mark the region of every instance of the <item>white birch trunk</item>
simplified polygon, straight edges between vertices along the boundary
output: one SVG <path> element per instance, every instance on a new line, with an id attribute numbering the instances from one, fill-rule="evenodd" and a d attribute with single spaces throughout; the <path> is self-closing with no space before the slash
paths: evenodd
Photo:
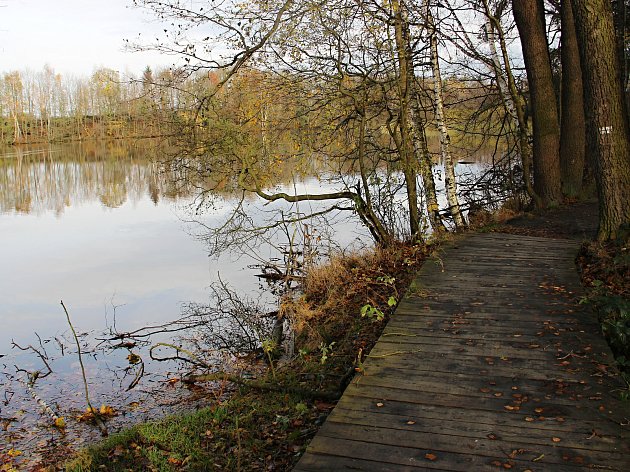
<path id="1" fill-rule="evenodd" d="M 445 187 L 448 205 L 456 227 L 457 229 L 465 227 L 465 223 L 462 216 L 457 196 L 457 188 L 454 164 L 452 156 L 450 152 L 450 139 L 444 113 L 443 93 L 440 68 L 439 63 L 437 37 L 433 18 L 428 6 L 427 9 L 427 20 L 430 38 L 431 61 L 434 83 L 434 94 L 436 121 L 439 133 L 440 141 L 441 159 L 445 169 Z"/>
<path id="2" fill-rule="evenodd" d="M 510 95 L 509 88 L 503 72 L 504 68 L 503 67 L 496 46 L 496 39 L 495 30 L 490 20 L 486 16 L 485 28 L 493 67 L 499 91 L 506 110 L 510 118 L 511 123 L 514 127 L 514 129 L 518 129 L 518 120 L 514 103 Z"/>

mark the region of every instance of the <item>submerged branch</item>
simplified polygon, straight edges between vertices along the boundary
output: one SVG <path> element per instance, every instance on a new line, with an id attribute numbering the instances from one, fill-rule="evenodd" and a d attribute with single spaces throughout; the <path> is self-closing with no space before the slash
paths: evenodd
<path id="1" fill-rule="evenodd" d="M 253 389 L 285 393 L 294 394 L 307 398 L 329 401 L 335 401 L 339 399 L 343 392 L 343 388 L 331 391 L 320 391 L 293 386 L 288 386 L 276 383 L 254 380 L 248 380 L 236 375 L 223 372 L 217 372 L 212 374 L 198 375 L 189 374 L 182 379 L 183 383 L 192 384 L 199 382 L 228 381 L 244 387 Z"/>

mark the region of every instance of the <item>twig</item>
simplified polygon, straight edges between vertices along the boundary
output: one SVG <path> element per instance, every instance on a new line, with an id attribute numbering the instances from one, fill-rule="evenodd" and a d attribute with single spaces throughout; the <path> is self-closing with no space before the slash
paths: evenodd
<path id="1" fill-rule="evenodd" d="M 418 335 L 417 334 L 409 333 L 403 333 L 394 332 L 390 333 L 384 333 L 383 335 L 384 337 L 389 336 L 393 336 L 412 337 L 418 337 Z"/>
<path id="2" fill-rule="evenodd" d="M 74 327 L 72 323 L 67 309 L 62 299 L 60 303 L 65 313 L 67 320 L 72 332 L 77 347 L 78 359 L 80 364 L 85 392 L 85 396 L 89 411 L 93 413 L 96 421 L 104 436 L 108 435 L 107 429 L 98 412 L 92 405 L 89 398 L 89 389 L 82 357 L 82 352 L 79 340 Z"/>
<path id="3" fill-rule="evenodd" d="M 318 391 L 297 387 L 285 386 L 278 384 L 252 380 L 247 380 L 238 376 L 224 372 L 217 372 L 212 374 L 198 375 L 189 374 L 182 378 L 182 382 L 187 383 L 219 381 L 228 381 L 244 387 L 261 390 L 287 393 L 294 394 L 309 398 L 331 401 L 337 401 L 343 392 L 339 390 L 333 391 Z"/>
<path id="4" fill-rule="evenodd" d="M 172 344 L 160 342 L 154 345 L 150 348 L 149 352 L 151 359 L 158 361 L 177 360 L 181 360 L 202 367 L 209 368 L 211 367 L 196 356 L 190 351 L 181 347 Z M 177 353 L 175 357 L 170 357 L 162 358 L 154 357 L 153 352 L 154 348 L 155 349 L 159 347 L 168 347 L 174 349 Z M 191 358 L 187 358 L 179 356 L 179 351 L 189 356 Z"/>
<path id="5" fill-rule="evenodd" d="M 423 350 L 412 350 L 410 351 L 396 351 L 387 353 L 380 355 L 374 355 L 370 354 L 366 357 L 373 358 L 385 358 L 398 355 L 413 354 L 424 352 Z"/>
<path id="6" fill-rule="evenodd" d="M 127 388 L 127 392 L 128 391 L 136 387 L 139 382 L 143 376 L 145 371 L 144 367 L 144 363 L 142 360 L 140 363 L 140 367 L 134 379 Z"/>

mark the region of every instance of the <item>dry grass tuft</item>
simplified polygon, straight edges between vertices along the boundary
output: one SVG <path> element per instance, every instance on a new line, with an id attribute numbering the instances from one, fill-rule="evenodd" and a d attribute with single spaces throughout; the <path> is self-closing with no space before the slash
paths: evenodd
<path id="1" fill-rule="evenodd" d="M 425 247 L 405 245 L 389 248 L 377 248 L 351 254 L 335 254 L 325 264 L 312 268 L 308 273 L 304 282 L 302 295 L 298 297 L 286 297 L 281 304 L 281 313 L 291 321 L 297 334 L 297 348 L 313 351 L 323 343 L 327 345 L 335 341 L 338 351 L 351 355 L 356 355 L 356 350 L 363 347 L 361 339 L 365 336 L 374 337 L 366 333 L 381 329 L 395 307 L 388 304 L 390 297 L 400 300 L 413 275 L 428 253 Z M 386 315 L 382 322 L 360 317 L 361 308 L 368 303 Z"/>

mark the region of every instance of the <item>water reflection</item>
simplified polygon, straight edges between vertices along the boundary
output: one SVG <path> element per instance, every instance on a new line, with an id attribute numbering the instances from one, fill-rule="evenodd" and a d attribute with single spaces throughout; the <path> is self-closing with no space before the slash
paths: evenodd
<path id="1" fill-rule="evenodd" d="M 173 184 L 169 176 L 161 173 L 152 158 L 161 158 L 154 145 L 108 143 L 5 150 L 0 159 L 0 317 L 3 329 L 0 333 L 0 419 L 7 419 L 7 429 L 0 428 L 0 449 L 12 447 L 32 453 L 51 423 L 28 393 L 26 372 L 43 368 L 40 359 L 28 352 L 19 351 L 12 343 L 25 347 L 31 344 L 47 354 L 54 374 L 36 383 L 37 394 L 65 414 L 74 414 L 84 408 L 82 385 L 74 346 L 59 301 L 63 299 L 70 311 L 74 325 L 80 333 L 95 332 L 114 325 L 123 332 L 179 318 L 182 302 L 207 302 L 207 289 L 219 269 L 226 280 L 248 280 L 243 276 L 247 263 L 227 264 L 207 258 L 203 244 L 189 235 L 180 217 L 189 202 L 189 189 Z M 152 372 L 136 390 L 122 394 L 132 380 L 124 375 L 128 353 L 125 349 L 112 352 L 100 348 L 94 337 L 82 336 L 82 345 L 92 353 L 85 361 L 94 403 L 114 403 L 121 407 L 137 401 L 147 406 L 128 412 L 127 417 L 141 419 L 152 413 L 168 411 L 166 406 L 186 393 L 147 397 L 155 389 L 164 392 L 163 380 L 169 375 L 165 367 L 152 366 Z M 91 436 L 79 433 L 76 421 L 69 421 L 67 441 Z M 255 290 L 254 277 L 240 285 L 246 290 Z"/>
<path id="2" fill-rule="evenodd" d="M 10 148 L 0 149 L 0 213 L 16 212 L 41 214 L 50 210 L 59 216 L 69 206 L 97 200 L 107 208 L 118 208 L 128 200 L 134 203 L 148 197 L 155 205 L 162 198 L 173 201 L 190 194 L 190 188 L 176 184 L 172 175 L 164 174 L 156 163 L 160 158 L 158 142 L 140 141 L 133 143 L 123 141 L 79 143 L 44 147 Z"/>
<path id="3" fill-rule="evenodd" d="M 128 349 L 109 350 L 98 342 L 99 332 L 115 327 L 118 332 L 128 332 L 177 319 L 182 313 L 182 303 L 209 304 L 208 286 L 219 276 L 229 285 L 263 304 L 272 298 L 258 291 L 258 281 L 248 266 L 259 261 L 242 254 L 226 254 L 217 259 L 207 257 L 207 247 L 191 234 L 199 235 L 201 227 L 187 223 L 195 189 L 180 175 L 164 173 L 158 163 L 164 153 L 156 143 L 126 143 L 120 142 L 77 144 L 0 150 L 0 321 L 4 329 L 0 333 L 0 402 L 5 394 L 6 403 L 0 403 L 0 420 L 6 421 L 7 429 L 0 428 L 0 449 L 14 447 L 32 455 L 43 436 L 69 442 L 97 437 L 99 431 L 82 431 L 73 418 L 85 408 L 79 365 L 60 301 L 67 305 L 76 329 L 82 334 L 82 346 L 89 354 L 85 360 L 92 401 L 98 407 L 102 402 L 126 409 L 126 416 L 113 419 L 114 430 L 127 422 L 164 414 L 189 395 L 184 389 L 165 390 L 169 371 L 179 366 L 151 363 L 146 349 L 133 348 L 146 362 L 147 374 L 133 391 L 125 392 L 134 376 L 126 373 Z M 50 421 L 30 396 L 26 372 L 42 369 L 42 361 L 30 351 L 22 352 L 12 342 L 24 347 L 31 345 L 46 354 L 54 374 L 36 382 L 37 394 L 70 419 L 66 436 L 51 434 Z M 226 193 L 216 196 L 202 218 L 205 225 L 216 226 L 236 203 L 229 193 L 229 185 L 210 185 Z M 262 220 L 272 205 L 263 206 L 252 198 L 244 202 L 254 221 Z M 363 232 L 341 219 L 336 227 L 344 244 Z M 322 183 L 314 179 L 290 183 L 299 191 L 318 192 Z M 297 172 L 292 167 L 276 167 L 273 178 L 286 181 Z M 277 256 L 272 247 L 255 246 L 265 261 Z M 312 211 L 317 205 L 304 205 L 304 210 Z"/>
<path id="4" fill-rule="evenodd" d="M 181 175 L 165 174 L 157 163 L 163 155 L 159 143 L 109 142 L 0 150 L 0 321 L 4 328 L 0 333 L 0 354 L 4 363 L 0 386 L 13 400 L 0 407 L 0 417 L 17 419 L 8 430 L 0 430 L 0 443 L 33 449 L 32 442 L 38 440 L 33 428 L 39 425 L 45 430 L 49 425 L 25 390 L 23 374 L 15 366 L 32 371 L 41 367 L 38 359 L 11 348 L 12 339 L 23 347 L 35 343 L 37 331 L 50 357 L 54 375 L 37 384 L 39 395 L 67 411 L 83 409 L 82 386 L 77 361 L 59 300 L 64 299 L 78 331 L 86 332 L 113 326 L 114 318 L 118 332 L 127 332 L 179 318 L 182 302 L 208 303 L 208 287 L 220 272 L 222 279 L 242 293 L 255 291 L 258 283 L 246 266 L 258 261 L 237 254 L 226 254 L 217 260 L 206 257 L 206 246 L 189 234 L 197 232 L 185 222 L 195 189 Z M 88 375 L 95 403 L 116 401 L 125 407 L 142 400 L 147 406 L 136 413 L 129 411 L 128 418 L 144 418 L 153 404 L 158 406 L 157 413 L 178 395 L 149 396 L 154 387 L 163 392 L 168 372 L 158 369 L 155 377 L 149 377 L 133 392 L 121 394 L 131 381 L 124 374 L 112 375 L 128 366 L 126 349 L 110 352 L 99 350 L 93 338 L 83 337 L 82 342 L 93 355 L 87 360 Z M 270 171 L 275 182 L 284 181 L 279 189 L 318 194 L 326 184 L 314 178 L 288 183 L 289 177 L 298 173 L 295 168 L 277 166 Z M 228 194 L 230 183 L 213 182 L 211 187 L 227 192 L 213 200 L 212 210 L 203 216 L 203 224 L 214 227 L 236 203 Z M 365 230 L 346 220 L 345 213 L 330 221 L 335 225 L 335 239 L 343 246 L 367 234 Z M 243 204 L 253 224 L 263 223 L 272 210 L 284 209 L 281 202 L 265 205 L 251 198 Z M 272 247 L 263 246 L 257 242 L 253 247 L 265 261 L 279 256 Z M 307 214 L 320 210 L 318 202 L 303 202 L 299 208 Z M 312 173 L 317 162 L 312 159 L 300 173 Z M 77 429 L 65 436 L 68 441 L 81 436 Z M 265 301 L 259 293 L 254 299 Z"/>

